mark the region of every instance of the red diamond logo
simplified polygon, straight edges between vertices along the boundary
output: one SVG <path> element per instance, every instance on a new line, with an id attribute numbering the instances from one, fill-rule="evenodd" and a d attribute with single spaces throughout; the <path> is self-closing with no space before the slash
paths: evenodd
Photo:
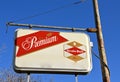
<path id="1" fill-rule="evenodd" d="M 64 50 L 65 51 L 74 55 L 76 55 L 84 53 L 85 51 L 76 47 L 74 47 Z"/>

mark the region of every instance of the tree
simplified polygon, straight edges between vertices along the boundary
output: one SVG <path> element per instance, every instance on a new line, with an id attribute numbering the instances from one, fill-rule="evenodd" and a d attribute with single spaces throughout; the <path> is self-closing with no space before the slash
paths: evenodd
<path id="1" fill-rule="evenodd" d="M 19 74 L 13 71 L 13 69 L 11 67 L 7 69 L 6 68 L 4 69 L 0 69 L 0 82 L 27 82 L 27 74 L 23 73 L 25 74 L 20 73 L 22 74 Z M 30 82 L 43 82 L 42 77 L 41 79 L 39 75 L 38 77 L 33 75 L 33 77 L 31 74 Z M 50 77 L 49 82 L 54 82 L 52 77 L 51 79 Z"/>
<path id="2" fill-rule="evenodd" d="M 19 74 L 15 73 L 11 68 L 9 69 L 4 69 L 0 70 L 0 82 L 26 82 L 27 80 L 27 74 Z"/>

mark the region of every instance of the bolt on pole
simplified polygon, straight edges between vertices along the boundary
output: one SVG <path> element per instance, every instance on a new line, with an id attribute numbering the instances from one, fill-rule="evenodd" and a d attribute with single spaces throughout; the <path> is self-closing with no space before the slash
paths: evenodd
<path id="1" fill-rule="evenodd" d="M 99 53 L 101 60 L 104 60 L 102 61 L 104 62 L 100 61 L 101 65 L 102 75 L 103 82 L 110 82 L 110 75 L 108 69 L 107 70 L 106 66 L 103 65 L 103 62 L 107 65 L 107 61 L 106 54 L 105 50 L 103 37 L 101 24 L 99 12 L 98 4 L 98 0 L 93 0 L 94 13 L 95 17 L 95 21 L 97 32 L 96 31 L 97 35 L 98 45 Z"/>

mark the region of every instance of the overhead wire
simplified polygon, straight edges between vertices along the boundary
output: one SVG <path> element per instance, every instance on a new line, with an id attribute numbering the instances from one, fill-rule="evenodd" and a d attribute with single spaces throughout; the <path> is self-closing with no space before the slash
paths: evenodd
<path id="1" fill-rule="evenodd" d="M 36 14 L 30 16 L 24 17 L 23 18 L 12 21 L 10 22 L 17 22 L 30 19 L 38 16 L 47 14 L 55 11 L 69 7 L 75 5 L 79 4 L 85 1 L 86 0 L 81 0 L 79 1 L 74 2 L 70 4 L 69 4 L 59 7 L 53 9 L 43 12 Z"/>
<path id="2" fill-rule="evenodd" d="M 108 66 L 97 54 L 92 50 L 93 55 L 97 58 L 102 62 L 102 65 L 106 67 L 109 73 L 109 77 L 110 75 L 110 70 Z"/>

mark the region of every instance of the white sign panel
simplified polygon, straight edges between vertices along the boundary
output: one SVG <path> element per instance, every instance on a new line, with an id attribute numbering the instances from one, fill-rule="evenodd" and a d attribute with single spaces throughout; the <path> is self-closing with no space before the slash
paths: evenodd
<path id="1" fill-rule="evenodd" d="M 91 53 L 90 40 L 88 36 L 84 33 L 63 32 L 44 31 L 40 30 L 39 30 L 20 29 L 16 31 L 15 48 L 15 54 L 14 67 L 16 71 L 23 72 L 38 72 L 45 73 L 43 72 L 52 73 L 79 73 L 77 74 L 85 73 L 85 74 L 91 71 L 92 67 L 91 57 Z"/>

